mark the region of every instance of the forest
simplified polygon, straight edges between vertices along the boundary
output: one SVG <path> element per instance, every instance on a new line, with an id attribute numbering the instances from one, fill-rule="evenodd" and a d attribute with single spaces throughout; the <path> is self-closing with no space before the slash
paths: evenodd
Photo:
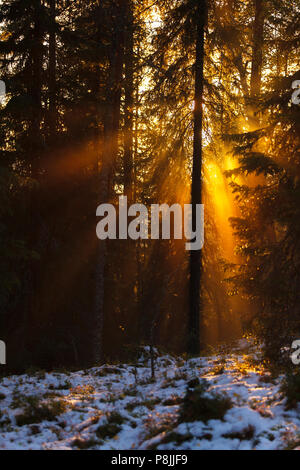
<path id="1" fill-rule="evenodd" d="M 122 363 L 134 365 L 142 351 L 148 358 L 152 382 L 162 373 L 165 357 L 171 362 L 180 356 L 192 362 L 208 356 L 206 366 L 218 376 L 224 371 L 224 354 L 230 354 L 242 340 L 254 356 L 258 350 L 266 374 L 289 373 L 284 383 L 293 406 L 300 401 L 300 373 L 290 359 L 292 343 L 300 338 L 300 0 L 4 0 L 0 2 L 0 197 L 0 339 L 7 352 L 0 369 L 4 382 L 12 374 L 24 374 L 41 369 L 46 376 L 53 370 L 76 371 Z M 115 206 L 115 230 L 123 220 L 119 203 L 123 198 L 131 207 L 158 207 L 157 222 L 162 225 L 163 208 L 171 207 L 167 236 L 143 232 L 142 222 L 136 224 L 136 237 L 98 237 L 97 225 L 105 214 L 101 207 Z M 186 250 L 186 236 L 179 237 L 175 208 L 183 209 L 191 206 L 191 229 L 197 229 L 197 207 L 204 206 L 204 241 L 202 249 Z M 186 416 L 193 416 L 188 397 L 199 389 L 190 386 L 182 406 Z M 74 387 L 95 387 L 77 376 Z M 132 222 L 139 209 L 128 213 L 128 223 Z M 247 430 L 251 433 L 256 424 L 249 421 Z M 217 367 L 211 357 L 220 357 Z M 123 427 L 115 421 L 110 426 Z"/>

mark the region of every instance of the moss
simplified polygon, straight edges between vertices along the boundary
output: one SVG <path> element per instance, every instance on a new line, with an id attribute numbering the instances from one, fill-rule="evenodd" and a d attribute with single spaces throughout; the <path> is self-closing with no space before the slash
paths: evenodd
<path id="1" fill-rule="evenodd" d="M 121 375 L 122 373 L 122 371 L 118 368 L 106 366 L 104 367 L 103 367 L 98 371 L 95 374 L 95 376 L 103 377 L 110 374 L 114 374 Z"/>
<path id="2" fill-rule="evenodd" d="M 73 395 L 81 396 L 82 398 L 86 397 L 90 397 L 95 392 L 95 388 L 91 385 L 85 385 L 83 386 L 78 386 L 74 388 L 71 388 L 70 391 Z"/>
<path id="3" fill-rule="evenodd" d="M 137 395 L 137 388 L 134 386 L 124 390 L 124 394 L 129 397 L 129 396 L 132 397 Z"/>
<path id="4" fill-rule="evenodd" d="M 81 450 L 85 450 L 95 446 L 100 443 L 97 440 L 93 439 L 89 439 L 85 440 L 80 438 L 78 438 L 74 440 L 72 444 L 72 447 L 76 447 Z"/>
<path id="5" fill-rule="evenodd" d="M 185 380 L 187 380 L 187 376 L 186 372 L 182 371 L 177 371 L 179 372 L 176 372 L 173 378 L 174 381 Z"/>
<path id="6" fill-rule="evenodd" d="M 250 440 L 254 437 L 255 429 L 252 425 L 250 425 L 238 432 L 227 433 L 222 435 L 222 437 L 230 439 L 249 440 Z"/>
<path id="7" fill-rule="evenodd" d="M 284 450 L 294 450 L 300 448 L 300 436 L 299 436 L 296 438 L 288 441 L 288 442 Z"/>
<path id="8" fill-rule="evenodd" d="M 125 408 L 127 411 L 132 412 L 136 407 L 140 406 L 140 402 L 136 401 L 133 402 L 129 403 L 128 403 Z"/>
<path id="9" fill-rule="evenodd" d="M 181 397 L 177 396 L 173 396 L 169 398 L 165 400 L 164 400 L 162 404 L 165 406 L 172 406 L 181 404 L 183 401 L 183 399 Z"/>
<path id="10" fill-rule="evenodd" d="M 117 412 L 113 412 L 109 414 L 109 419 L 108 417 L 109 422 L 118 424 L 119 425 L 123 424 L 125 420 L 123 416 L 119 413 Z"/>
<path id="11" fill-rule="evenodd" d="M 11 409 L 16 409 L 22 407 L 24 404 L 24 397 L 22 397 L 19 393 L 19 392 L 14 391 L 12 396 L 12 400 L 11 405 L 10 404 Z"/>
<path id="12" fill-rule="evenodd" d="M 57 393 L 53 392 L 46 392 L 43 396 L 44 399 L 50 399 L 59 398 L 61 395 Z"/>
<path id="13" fill-rule="evenodd" d="M 38 425 L 35 424 L 30 427 L 32 435 L 36 435 L 40 433 L 41 431 Z"/>
<path id="14" fill-rule="evenodd" d="M 175 445 L 180 445 L 185 442 L 192 439 L 193 437 L 194 436 L 190 433 L 184 434 L 180 434 L 176 432 L 172 431 L 173 432 L 168 433 L 166 437 L 162 440 L 160 444 L 164 443 L 169 443 L 173 442 L 177 444 Z"/>
<path id="15" fill-rule="evenodd" d="M 270 383 L 274 384 L 276 382 L 276 378 L 270 374 L 265 374 L 261 376 L 260 375 L 259 382 L 261 384 L 265 384 L 266 382 L 266 384 Z"/>

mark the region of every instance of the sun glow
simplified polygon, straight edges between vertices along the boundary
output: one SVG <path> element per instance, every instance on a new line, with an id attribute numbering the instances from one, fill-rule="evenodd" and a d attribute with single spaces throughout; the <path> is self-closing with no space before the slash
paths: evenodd
<path id="1" fill-rule="evenodd" d="M 224 149 L 223 161 L 221 163 L 214 161 L 209 161 L 204 165 L 205 199 L 206 222 L 208 221 L 207 217 L 212 219 L 214 225 L 215 237 L 214 241 L 217 247 L 217 258 L 229 263 L 238 263 L 238 258 L 235 252 L 236 240 L 230 222 L 230 218 L 238 216 L 238 207 L 230 187 L 230 179 L 225 176 L 224 171 L 236 168 L 237 163 L 229 153 Z M 241 300 L 233 295 L 228 298 L 228 307 L 225 312 L 219 314 L 225 316 L 230 325 L 231 330 L 239 334 L 241 330 L 240 321 L 240 313 L 243 307 Z M 217 330 L 222 324 L 223 320 L 217 317 L 215 323 L 216 327 L 215 331 L 211 330 L 210 334 L 215 334 L 217 339 L 218 334 Z M 204 273 L 204 282 L 207 282 L 207 277 L 214 277 L 215 273 L 209 271 Z M 204 251 L 212 249 L 206 244 L 204 244 Z M 229 289 L 229 286 L 224 286 L 225 290 Z"/>

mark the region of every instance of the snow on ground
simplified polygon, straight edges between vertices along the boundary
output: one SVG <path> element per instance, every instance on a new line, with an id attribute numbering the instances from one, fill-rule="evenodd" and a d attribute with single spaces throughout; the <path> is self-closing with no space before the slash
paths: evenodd
<path id="1" fill-rule="evenodd" d="M 179 358 L 169 355 L 159 356 L 156 361 L 156 381 L 151 381 L 150 362 L 145 356 L 135 365 L 107 365 L 83 371 L 68 373 L 57 372 L 5 377 L 0 380 L 0 449 L 98 449 L 104 450 L 155 449 L 159 450 L 216 449 L 284 449 L 292 442 L 300 441 L 300 410 L 285 411 L 285 401 L 280 392 L 280 377 L 274 380 L 262 367 L 254 354 L 248 355 L 240 348 L 233 353 L 188 359 Z M 204 378 L 209 382 L 209 392 L 227 393 L 235 405 L 227 411 L 223 420 L 211 420 L 206 423 L 199 421 L 178 423 L 180 404 L 185 394 L 187 382 L 195 377 Z"/>

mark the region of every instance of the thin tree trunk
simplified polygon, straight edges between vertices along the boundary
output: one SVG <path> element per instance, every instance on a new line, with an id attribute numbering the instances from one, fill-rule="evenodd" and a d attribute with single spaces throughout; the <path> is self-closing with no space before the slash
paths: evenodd
<path id="1" fill-rule="evenodd" d="M 131 0 L 127 0 L 126 11 L 125 49 L 125 98 L 124 133 L 124 194 L 128 196 L 129 204 L 132 200 L 133 196 L 133 119 L 134 97 L 134 62 L 133 53 L 134 55 L 133 19 L 132 2 Z"/>
<path id="2" fill-rule="evenodd" d="M 251 98 L 255 98 L 260 92 L 261 88 L 262 71 L 263 53 L 264 29 L 265 14 L 264 7 L 264 0 L 254 0 L 255 4 L 255 16 L 253 30 L 253 38 L 252 61 L 251 75 L 250 86 L 250 94 Z"/>
<path id="3" fill-rule="evenodd" d="M 50 141 L 55 138 L 57 122 L 57 112 L 56 105 L 57 99 L 56 95 L 57 91 L 56 86 L 56 35 L 55 31 L 56 15 L 56 0 L 49 0 L 50 12 L 50 19 L 51 19 L 49 35 L 49 133 Z"/>
<path id="4" fill-rule="evenodd" d="M 113 3 L 110 17 L 114 18 L 111 44 L 109 54 L 109 70 L 107 79 L 106 102 L 104 125 L 104 139 L 102 157 L 102 165 L 99 177 L 99 204 L 108 203 L 112 194 L 113 174 L 118 151 L 118 137 L 120 121 L 121 87 L 124 58 L 124 31 L 121 25 L 124 18 L 124 8 L 122 8 L 124 1 L 120 0 Z M 105 275 L 108 252 L 106 241 L 100 240 L 98 246 L 96 260 L 96 271 L 95 278 L 96 286 L 94 312 L 94 360 L 97 364 L 103 359 L 103 334 L 105 307 Z"/>
<path id="5" fill-rule="evenodd" d="M 202 167 L 202 139 L 203 117 L 203 91 L 204 69 L 204 39 L 207 10 L 206 0 L 198 3 L 197 12 L 197 30 L 196 49 L 195 72 L 194 128 L 193 161 L 192 178 L 191 197 L 193 213 L 192 220 L 194 231 L 196 227 L 196 206 L 202 203 L 202 183 L 201 179 Z M 189 290 L 190 298 L 189 302 L 188 345 L 188 352 L 192 354 L 199 354 L 200 346 L 200 324 L 202 312 L 200 289 L 202 273 L 202 254 L 201 250 L 193 250 L 190 254 L 190 281 Z"/>
<path id="6" fill-rule="evenodd" d="M 30 136 L 32 144 L 32 176 L 35 178 L 38 172 L 39 164 L 41 141 L 42 102 L 42 63 L 43 59 L 42 44 L 42 34 L 43 36 L 41 21 L 41 0 L 35 0 L 34 28 L 33 32 L 34 42 L 32 49 L 32 87 L 31 92 L 33 105 L 31 125 L 31 136 Z"/>
<path id="7" fill-rule="evenodd" d="M 42 80 L 43 52 L 42 48 L 43 42 L 43 31 L 41 19 L 42 13 L 42 9 L 41 0 L 35 0 L 33 6 L 34 12 L 33 37 L 34 41 L 32 49 L 31 62 L 31 76 L 32 81 L 30 93 L 32 101 L 32 105 L 29 128 L 30 150 L 31 178 L 37 183 L 40 178 L 40 165 L 42 149 L 42 135 L 41 131 L 42 115 Z M 26 330 L 24 341 L 28 350 L 31 348 L 30 342 L 32 335 L 32 325 L 36 322 L 39 312 L 39 293 L 40 277 L 39 273 L 40 269 L 39 261 L 35 259 L 31 259 L 29 267 L 29 291 L 27 308 L 25 310 L 26 317 L 24 322 Z M 38 192 L 38 187 L 35 183 L 30 190 L 28 205 L 28 224 L 31 228 L 29 235 L 28 244 L 33 252 L 39 252 L 40 230 L 40 206 L 41 202 Z"/>
<path id="8" fill-rule="evenodd" d="M 255 129 L 259 127 L 260 121 L 256 113 L 257 108 L 256 107 L 255 102 L 259 95 L 261 90 L 262 73 L 263 51 L 264 23 L 265 17 L 264 4 L 264 0 L 254 0 L 255 14 L 253 26 L 252 51 L 252 60 L 250 80 L 250 103 L 248 99 L 246 108 L 247 110 L 248 119 L 251 125 L 251 128 Z"/>

